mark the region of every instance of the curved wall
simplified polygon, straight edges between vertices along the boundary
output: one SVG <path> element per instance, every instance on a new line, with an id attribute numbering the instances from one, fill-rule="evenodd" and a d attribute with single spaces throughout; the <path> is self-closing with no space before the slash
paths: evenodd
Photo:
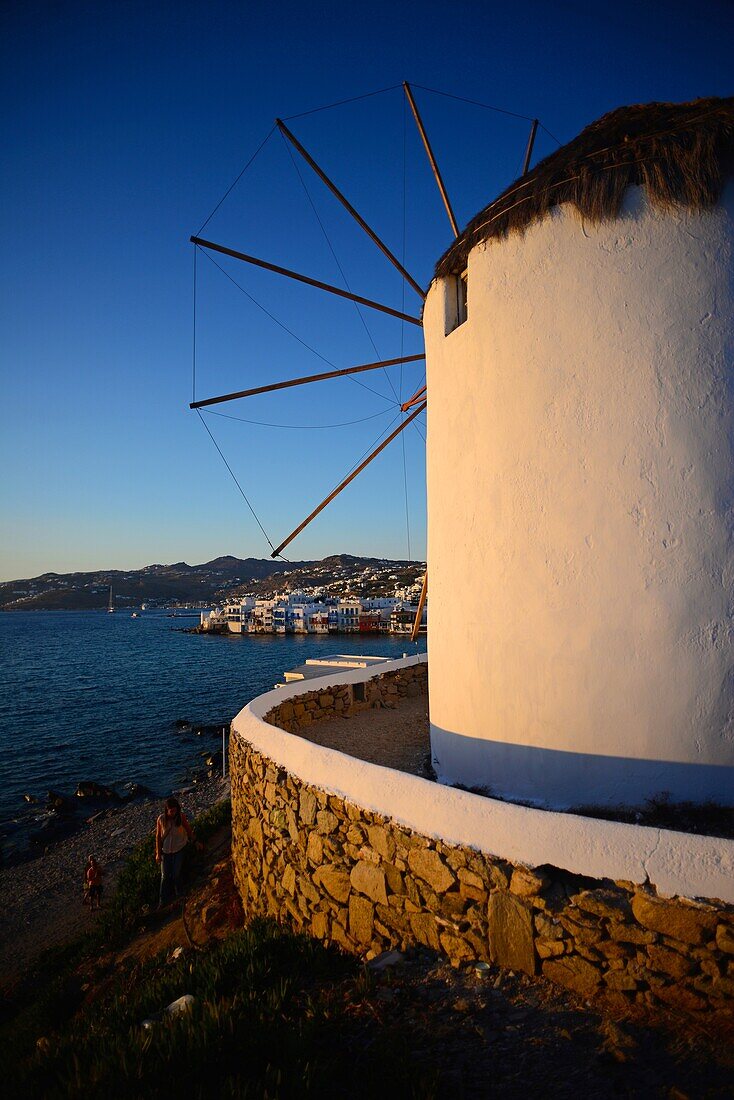
<path id="1" fill-rule="evenodd" d="M 355 686 L 366 674 L 357 672 L 277 690 L 255 700 L 236 717 L 230 741 L 234 872 L 246 912 L 271 916 L 302 931 L 369 957 L 389 948 L 424 944 L 447 955 L 454 964 L 481 959 L 542 976 L 627 1013 L 631 1004 L 658 1011 L 710 1012 L 708 1019 L 730 1020 L 734 1001 L 734 904 L 734 856 L 734 841 L 623 825 L 509 805 L 355 759 L 298 736 L 298 730 L 314 722 L 339 721 L 355 709 Z M 411 659 L 393 663 L 358 692 L 358 710 L 425 691 L 425 662 Z M 699 901 L 665 897 L 676 894 L 698 895 Z"/>
<path id="2" fill-rule="evenodd" d="M 468 321 L 445 336 L 451 280 L 440 280 L 429 291 L 424 313 L 429 401 L 428 479 L 431 612 L 429 621 L 431 732 L 434 766 L 442 780 L 487 788 L 500 796 L 560 808 L 590 804 L 637 804 L 666 790 L 674 800 L 734 802 L 734 667 L 732 643 L 734 460 L 734 261 L 734 187 L 712 213 L 650 212 L 639 188 L 629 190 L 621 217 L 602 226 L 587 226 L 563 207 L 519 235 L 475 247 L 468 260 Z"/>

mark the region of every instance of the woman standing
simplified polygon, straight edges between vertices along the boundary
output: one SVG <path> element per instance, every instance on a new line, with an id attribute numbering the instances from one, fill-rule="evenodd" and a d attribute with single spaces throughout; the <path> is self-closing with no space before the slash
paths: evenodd
<path id="1" fill-rule="evenodd" d="M 193 831 L 176 798 L 172 796 L 166 799 L 163 812 L 157 819 L 155 842 L 156 862 L 161 865 L 161 879 L 159 901 L 160 908 L 167 904 L 172 894 L 178 896 L 178 884 L 183 862 L 184 852 L 187 843 L 195 841 Z"/>

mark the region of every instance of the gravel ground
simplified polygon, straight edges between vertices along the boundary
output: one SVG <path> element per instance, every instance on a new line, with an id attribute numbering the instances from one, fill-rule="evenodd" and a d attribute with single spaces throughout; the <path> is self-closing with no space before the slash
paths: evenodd
<path id="1" fill-rule="evenodd" d="M 111 895 L 118 874 L 128 854 L 145 836 L 150 836 L 152 854 L 155 823 L 161 809 L 161 799 L 148 799 L 108 810 L 104 815 L 67 838 L 50 845 L 40 857 L 0 870 L 0 982 L 18 975 L 43 950 L 70 940 L 86 930 L 95 917 L 83 903 L 83 876 L 88 857 L 93 854 L 105 870 L 104 888 L 107 898 Z M 184 811 L 190 819 L 229 795 L 229 779 L 213 778 L 178 793 Z"/>
<path id="2" fill-rule="evenodd" d="M 434 778 L 430 763 L 430 745 L 427 695 L 412 699 L 402 699 L 396 707 L 380 709 L 372 708 L 339 719 L 317 722 L 299 729 L 298 734 L 303 738 L 362 760 L 428 778 Z"/>

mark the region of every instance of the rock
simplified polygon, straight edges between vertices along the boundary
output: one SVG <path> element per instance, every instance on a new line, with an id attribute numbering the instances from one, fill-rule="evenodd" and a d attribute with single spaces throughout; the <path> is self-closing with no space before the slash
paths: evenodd
<path id="1" fill-rule="evenodd" d="M 486 884 L 480 875 L 464 867 L 458 868 L 458 877 L 460 884 L 482 891 L 486 891 Z"/>
<path id="2" fill-rule="evenodd" d="M 138 799 L 148 799 L 154 797 L 154 792 L 148 787 L 142 784 L 136 782 L 132 782 L 125 785 L 124 790 L 123 801 L 128 802 Z"/>
<path id="3" fill-rule="evenodd" d="M 718 949 L 727 954 L 734 955 L 734 929 L 723 924 L 718 924 L 716 931 L 716 945 Z"/>
<path id="4" fill-rule="evenodd" d="M 441 949 L 447 956 L 453 965 L 457 966 L 462 962 L 468 961 L 474 959 L 474 952 L 470 944 L 460 936 L 449 932 L 442 932 L 439 937 Z"/>
<path id="5" fill-rule="evenodd" d="M 332 865 L 325 865 L 316 869 L 313 876 L 313 882 L 317 887 L 321 887 L 332 897 L 341 902 L 345 902 L 349 896 L 351 888 L 350 877 L 346 871 Z"/>
<path id="6" fill-rule="evenodd" d="M 550 885 L 550 879 L 548 875 L 536 869 L 519 866 L 513 871 L 510 883 L 510 892 L 518 896 L 527 897 L 538 895 Z"/>
<path id="7" fill-rule="evenodd" d="M 399 951 L 395 950 L 381 951 L 381 953 L 367 963 L 367 968 L 374 972 L 380 972 L 386 969 L 399 965 L 404 962 L 405 956 Z"/>
<path id="8" fill-rule="evenodd" d="M 445 893 L 455 882 L 454 875 L 438 853 L 432 849 L 414 849 L 409 850 L 408 861 L 411 872 L 424 881 L 438 894 Z"/>
<path id="9" fill-rule="evenodd" d="M 599 985 L 601 976 L 595 967 L 587 961 L 577 956 L 569 956 L 558 959 L 545 960 L 542 965 L 542 972 L 545 977 L 558 984 L 583 996 L 587 996 L 595 992 Z"/>
<path id="10" fill-rule="evenodd" d="M 639 945 L 645 945 L 655 942 L 656 938 L 655 933 L 642 928 L 635 924 L 626 924 L 611 922 L 608 928 L 609 935 L 613 941 L 630 944 Z"/>
<path id="11" fill-rule="evenodd" d="M 302 823 L 306 825 L 311 825 L 314 823 L 316 814 L 316 797 L 310 790 L 302 789 L 300 793 L 299 804 L 299 817 Z"/>
<path id="12" fill-rule="evenodd" d="M 320 835 L 314 830 L 309 833 L 306 852 L 307 860 L 314 865 L 317 866 L 321 864 L 323 860 L 323 841 Z"/>
<path id="13" fill-rule="evenodd" d="M 73 812 L 74 808 L 73 802 L 67 797 L 53 790 L 48 790 L 46 800 L 46 808 L 57 813 L 68 813 Z"/>
<path id="14" fill-rule="evenodd" d="M 349 930 L 354 939 L 367 946 L 371 943 L 373 930 L 374 916 L 374 905 L 366 898 L 356 894 L 352 894 L 349 899 Z"/>
<path id="15" fill-rule="evenodd" d="M 550 917 L 544 913 L 537 913 L 534 918 L 535 928 L 543 938 L 548 939 L 559 940 L 563 939 L 564 929 L 558 920 Z"/>
<path id="16" fill-rule="evenodd" d="M 284 890 L 293 897 L 295 892 L 296 882 L 296 873 L 292 864 L 288 864 L 282 877 L 282 885 Z"/>
<path id="17" fill-rule="evenodd" d="M 383 865 L 386 877 L 387 884 L 392 894 L 402 896 L 405 892 L 404 880 L 402 874 L 391 864 L 388 863 Z"/>
<path id="18" fill-rule="evenodd" d="M 539 938 L 535 940 L 535 947 L 539 957 L 542 959 L 559 956 L 563 954 L 565 950 L 564 940 L 556 939 L 555 940 Z"/>
<path id="19" fill-rule="evenodd" d="M 165 1013 L 171 1016 L 176 1016 L 191 1011 L 195 1002 L 195 998 L 190 994 L 185 994 L 174 1001 L 165 1008 Z"/>
<path id="20" fill-rule="evenodd" d="M 174 726 L 175 729 L 181 731 L 187 731 L 191 729 L 191 724 L 188 719 L 184 718 L 175 719 Z"/>
<path id="21" fill-rule="evenodd" d="M 347 952 L 352 952 L 355 946 L 344 927 L 340 923 L 335 921 L 332 926 L 331 937 L 332 941 L 340 946 Z"/>
<path id="22" fill-rule="evenodd" d="M 386 829 L 382 826 L 369 826 L 367 832 L 370 846 L 385 860 L 390 860 L 394 854 L 395 848 L 395 843 L 389 835 Z"/>
<path id="23" fill-rule="evenodd" d="M 532 916 L 530 910 L 512 895 L 496 891 L 490 896 L 488 908 L 489 936 L 490 955 L 493 961 L 499 965 L 533 975 L 536 971 L 536 961 L 533 940 Z"/>
<path id="24" fill-rule="evenodd" d="M 327 810 L 320 810 L 316 816 L 316 829 L 319 834 L 328 835 L 336 831 L 339 825 L 339 821 L 335 814 Z"/>
<path id="25" fill-rule="evenodd" d="M 676 983 L 668 986 L 656 985 L 653 989 L 654 996 L 664 1003 L 675 1009 L 690 1012 L 697 1012 L 706 1007 L 706 1002 L 682 985 Z"/>
<path id="26" fill-rule="evenodd" d="M 606 972 L 603 976 L 603 979 L 608 989 L 614 990 L 620 992 L 629 992 L 636 991 L 637 987 L 637 981 L 629 974 L 621 970 L 614 970 Z"/>
<path id="27" fill-rule="evenodd" d="M 628 898 L 611 890 L 599 889 L 583 891 L 570 899 L 575 906 L 585 912 L 600 917 L 605 917 L 617 920 L 631 916 L 631 906 Z"/>
<path id="28" fill-rule="evenodd" d="M 647 953 L 650 960 L 650 969 L 661 972 L 675 978 L 681 978 L 691 973 L 693 965 L 684 955 L 659 945 L 650 945 L 647 949 Z"/>
<path id="29" fill-rule="evenodd" d="M 702 943 L 706 937 L 706 933 L 713 933 L 716 927 L 718 918 L 715 912 L 677 901 L 669 902 L 646 893 L 637 892 L 632 899 L 632 910 L 637 921 L 645 928 L 690 944 Z"/>
<path id="30" fill-rule="evenodd" d="M 324 912 L 318 912 L 313 915 L 311 922 L 311 932 L 314 937 L 322 940 L 327 938 L 329 929 L 329 921 L 328 914 Z"/>
<path id="31" fill-rule="evenodd" d="M 436 951 L 440 951 L 440 946 L 438 930 L 434 917 L 429 913 L 421 913 L 410 914 L 409 922 L 414 936 L 420 943 Z"/>
<path id="32" fill-rule="evenodd" d="M 385 873 L 378 866 L 362 861 L 358 861 L 353 868 L 350 876 L 351 884 L 356 891 L 366 895 L 375 902 L 387 906 L 387 899 Z"/>

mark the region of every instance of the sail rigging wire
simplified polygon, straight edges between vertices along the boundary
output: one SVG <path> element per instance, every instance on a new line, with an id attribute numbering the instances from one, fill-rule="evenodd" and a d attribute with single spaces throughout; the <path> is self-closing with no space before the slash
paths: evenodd
<path id="1" fill-rule="evenodd" d="M 526 116 L 509 110 L 457 95 L 421 85 L 411 82 L 411 86 L 415 87 L 427 92 L 466 103 L 472 105 L 478 106 L 501 114 L 531 122 L 534 120 L 531 116 Z"/>
<path id="2" fill-rule="evenodd" d="M 380 95 L 401 88 L 399 83 L 394 85 L 385 87 L 375 91 L 337 101 L 296 114 L 289 116 L 283 116 L 283 121 L 288 121 L 335 108 L 344 105 Z"/>
<path id="3" fill-rule="evenodd" d="M 327 424 L 292 424 L 274 423 L 248 419 L 228 414 L 216 412 L 212 410 L 203 410 L 208 414 L 251 425 L 283 429 L 303 429 L 308 430 L 335 429 L 367 422 L 377 418 L 389 415 L 393 410 L 392 408 L 384 409 L 365 417 L 337 423 Z"/>
<path id="4" fill-rule="evenodd" d="M 220 264 L 206 251 L 204 253 L 213 265 L 258 308 L 264 313 L 277 325 L 306 349 L 333 369 L 337 369 L 336 364 L 318 351 L 295 333 L 255 298 Z M 349 375 L 345 376 L 357 385 L 392 405 L 393 399 Z"/>
<path id="5" fill-rule="evenodd" d="M 257 157 L 269 140 L 276 128 L 275 123 L 268 133 L 258 146 L 228 189 L 224 193 L 196 234 L 198 236 L 208 224 L 245 173 L 254 162 Z"/>
<path id="6" fill-rule="evenodd" d="M 243 498 L 275 556 L 275 548 L 252 505 L 235 474 L 203 417 L 199 409 L 196 409 L 199 418 L 231 476 L 240 493 Z"/>
<path id="7" fill-rule="evenodd" d="M 321 218 L 293 154 L 292 150 L 285 136 L 281 134 L 292 164 L 311 208 L 335 262 L 347 290 L 351 291 L 351 287 Z M 374 351 L 378 359 L 382 357 L 376 345 L 359 304 L 355 302 L 354 306 Z M 391 379 L 385 368 L 382 368 L 397 402 L 398 397 Z M 404 295 L 403 291 L 403 298 L 402 313 L 405 309 Z M 401 333 L 404 322 L 401 320 Z"/>
<path id="8" fill-rule="evenodd" d="M 549 130 L 539 119 L 539 125 L 552 140 L 560 147 L 562 146 L 562 142 L 551 132 Z"/>

